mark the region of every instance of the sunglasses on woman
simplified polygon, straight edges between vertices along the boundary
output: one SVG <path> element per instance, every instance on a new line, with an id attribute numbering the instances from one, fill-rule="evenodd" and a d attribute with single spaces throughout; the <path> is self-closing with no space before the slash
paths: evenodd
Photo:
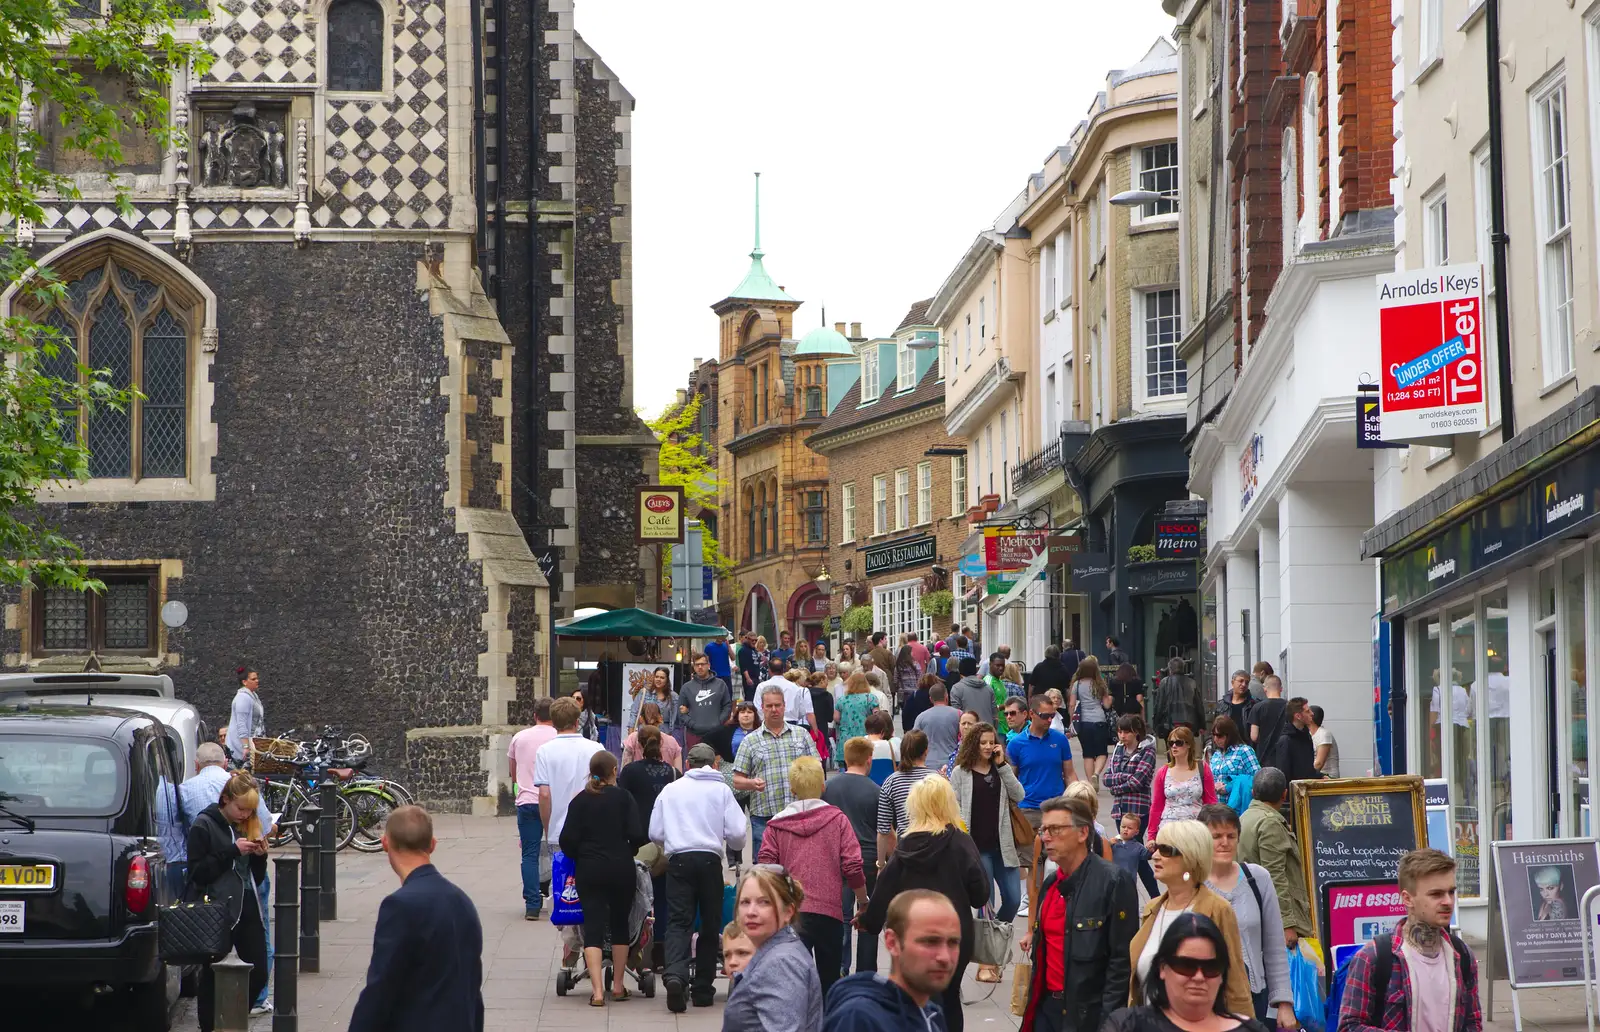
<path id="1" fill-rule="evenodd" d="M 1162 843 L 1157 843 L 1156 848 L 1157 854 L 1168 859 L 1178 859 L 1182 858 L 1182 854 L 1179 849 L 1171 845 Z"/>
<path id="2" fill-rule="evenodd" d="M 1202 959 L 1178 956 L 1165 959 L 1164 965 L 1182 978 L 1193 978 L 1197 973 L 1208 979 L 1219 979 L 1223 972 L 1223 962 L 1220 958 Z"/>
<path id="3" fill-rule="evenodd" d="M 1172 748 L 1184 747 L 1188 744 L 1182 740 L 1178 740 L 1174 739 L 1167 742 L 1169 749 Z"/>

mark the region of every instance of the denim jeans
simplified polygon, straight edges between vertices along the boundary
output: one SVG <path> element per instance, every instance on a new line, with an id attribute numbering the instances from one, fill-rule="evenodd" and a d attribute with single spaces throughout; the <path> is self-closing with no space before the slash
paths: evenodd
<path id="1" fill-rule="evenodd" d="M 752 815 L 750 819 L 751 827 L 751 848 L 749 860 L 752 864 L 760 862 L 759 856 L 766 826 L 769 818 Z"/>
<path id="2" fill-rule="evenodd" d="M 848 974 L 852 933 L 851 921 L 856 909 L 855 895 L 852 889 L 842 883 L 843 922 L 841 960 L 841 976 Z M 876 973 L 878 957 L 878 937 L 870 933 L 863 932 L 859 937 L 856 954 L 856 973 Z M 876 887 L 877 879 L 876 854 L 875 849 L 870 857 L 863 856 L 867 891 L 869 896 Z"/>
<path id="3" fill-rule="evenodd" d="M 263 918 L 266 965 L 266 982 L 257 998 L 253 1001 L 253 1006 L 261 1006 L 266 1003 L 270 994 L 273 959 L 270 894 L 270 875 L 266 875 L 256 886 Z"/>
<path id="4" fill-rule="evenodd" d="M 517 805 L 517 824 L 521 848 L 521 880 L 525 911 L 532 913 L 540 911 L 542 904 L 540 885 L 540 852 L 543 830 L 539 807 L 537 803 Z"/>
<path id="5" fill-rule="evenodd" d="M 1020 907 L 1021 886 L 1020 881 L 1020 867 L 1006 867 L 1001 851 L 996 849 L 980 852 L 980 858 L 990 879 L 998 885 L 1000 894 L 1000 904 L 995 916 L 997 920 L 1010 923 L 1016 916 Z"/>

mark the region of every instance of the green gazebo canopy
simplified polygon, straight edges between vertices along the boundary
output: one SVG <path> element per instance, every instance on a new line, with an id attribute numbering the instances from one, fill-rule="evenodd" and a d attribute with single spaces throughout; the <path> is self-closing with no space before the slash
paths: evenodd
<path id="1" fill-rule="evenodd" d="M 636 608 L 624 608 L 600 613 L 579 619 L 557 624 L 553 630 L 557 637 L 602 639 L 617 639 L 633 637 L 660 638 L 707 639 L 726 637 L 728 633 L 725 628 L 682 621 Z"/>

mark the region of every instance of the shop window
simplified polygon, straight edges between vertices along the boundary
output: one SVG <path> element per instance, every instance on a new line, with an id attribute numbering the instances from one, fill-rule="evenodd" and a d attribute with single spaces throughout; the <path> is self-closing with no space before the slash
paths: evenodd
<path id="1" fill-rule="evenodd" d="M 335 0 L 327 11 L 327 77 L 329 90 L 339 92 L 380 92 L 383 88 L 384 50 L 385 45 L 384 14 L 382 6 L 373 0 Z"/>
<path id="2" fill-rule="evenodd" d="M 159 592 L 156 570 L 131 571 L 120 567 L 113 570 L 90 570 L 88 575 L 105 583 L 104 593 L 78 592 L 63 588 L 39 588 L 33 592 L 32 619 L 32 653 L 37 656 L 93 652 L 105 654 L 153 655 L 157 652 L 156 611 Z"/>
<path id="3" fill-rule="evenodd" d="M 892 641 L 897 639 L 899 635 L 914 632 L 918 633 L 923 640 L 930 640 L 932 635 L 932 620 L 920 610 L 921 583 L 915 581 L 902 584 L 873 588 L 874 629 L 886 632 Z"/>
<path id="4" fill-rule="evenodd" d="M 1511 693 L 1507 594 L 1503 587 L 1483 599 L 1483 666 L 1490 766 L 1488 782 L 1490 808 L 1488 830 L 1493 840 L 1509 839 L 1512 831 L 1510 725 Z"/>
<path id="5" fill-rule="evenodd" d="M 1581 552 L 1562 559 L 1561 570 L 1562 591 L 1561 606 L 1562 617 L 1560 662 L 1556 670 L 1557 684 L 1565 689 L 1566 698 L 1562 706 L 1566 755 L 1562 757 L 1568 780 L 1565 804 L 1562 808 L 1564 826 L 1557 831 L 1558 836 L 1589 837 L 1591 832 L 1588 752 L 1585 599 L 1585 560 Z"/>
<path id="6" fill-rule="evenodd" d="M 1421 751 L 1423 776 L 1427 778 L 1443 778 L 1443 719 L 1445 711 L 1441 686 L 1440 641 L 1440 621 L 1436 616 L 1422 621 L 1417 637 L 1417 669 L 1420 683 L 1430 685 L 1428 700 L 1429 714 Z"/>
<path id="7" fill-rule="evenodd" d="M 1476 633 L 1477 623 L 1475 609 L 1470 604 L 1447 613 L 1450 691 L 1445 725 L 1451 728 L 1451 788 L 1454 795 L 1456 850 L 1458 861 L 1458 891 L 1463 897 L 1475 897 L 1483 894 L 1480 880 L 1482 843 L 1480 829 L 1476 693 L 1476 675 L 1478 651 Z"/>

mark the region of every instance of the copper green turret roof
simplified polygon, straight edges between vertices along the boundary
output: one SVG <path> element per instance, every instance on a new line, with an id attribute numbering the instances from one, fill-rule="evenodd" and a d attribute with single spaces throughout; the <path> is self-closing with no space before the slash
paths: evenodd
<path id="1" fill-rule="evenodd" d="M 759 173 L 756 173 L 755 214 L 755 237 L 753 250 L 750 254 L 751 263 L 746 275 L 739 285 L 730 293 L 729 298 L 751 300 L 777 301 L 798 304 L 797 300 L 788 294 L 774 281 L 763 265 L 764 254 L 760 245 L 759 212 Z"/>

